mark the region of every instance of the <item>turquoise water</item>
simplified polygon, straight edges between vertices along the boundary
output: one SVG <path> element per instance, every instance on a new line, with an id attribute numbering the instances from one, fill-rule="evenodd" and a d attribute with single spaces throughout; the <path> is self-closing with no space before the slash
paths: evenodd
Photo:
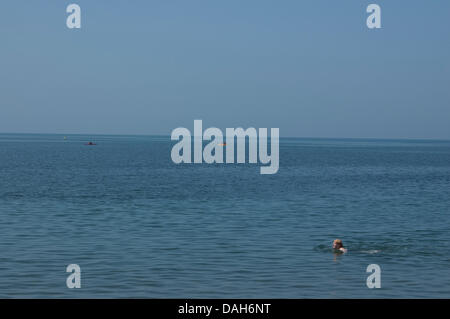
<path id="1" fill-rule="evenodd" d="M 259 175 L 259 165 L 241 165 L 173 164 L 170 157 L 172 143 L 168 137 L 122 136 L 69 136 L 65 141 L 62 135 L 15 135 L 1 134 L 0 139 L 0 297 L 169 297 L 192 298 L 196 297 L 349 298 L 411 297 L 450 298 L 450 215 L 450 141 L 287 139 L 280 140 L 280 171 L 274 175 Z M 73 263 L 81 266 L 82 289 L 66 288 L 66 266 Z M 381 289 L 368 289 L 366 267 L 373 262 L 381 266 Z M 349 251 L 346 255 L 335 256 L 329 248 L 334 238 L 341 238 Z M 98 146 L 84 146 L 91 139 Z"/>

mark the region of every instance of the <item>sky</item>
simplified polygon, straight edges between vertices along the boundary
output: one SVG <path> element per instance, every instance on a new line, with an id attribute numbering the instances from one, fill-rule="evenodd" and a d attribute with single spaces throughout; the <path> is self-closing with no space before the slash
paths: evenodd
<path id="1" fill-rule="evenodd" d="M 193 131 L 194 119 L 203 119 L 203 127 L 256 127 L 279 128 L 281 137 L 421 138 L 450 139 L 450 0 L 421 1 L 417 0 L 280 0 L 179 0 L 71 0 L 1 0 L 0 5 L 0 132 L 18 133 L 99 134 L 152 134 L 169 135 L 176 127 L 186 127 Z M 72 3 L 78 4 L 82 11 L 81 29 L 68 29 L 66 25 L 66 7 Z M 379 4 L 382 11 L 382 29 L 368 29 L 366 8 L 371 3 Z"/>

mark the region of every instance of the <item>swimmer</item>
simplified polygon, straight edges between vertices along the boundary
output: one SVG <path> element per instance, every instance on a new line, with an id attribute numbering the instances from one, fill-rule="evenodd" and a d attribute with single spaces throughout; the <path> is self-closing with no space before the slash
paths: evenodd
<path id="1" fill-rule="evenodd" d="M 347 250 L 343 245 L 342 240 L 338 239 L 335 239 L 332 246 L 333 250 L 338 251 L 336 252 L 346 253 L 347 251 Z"/>

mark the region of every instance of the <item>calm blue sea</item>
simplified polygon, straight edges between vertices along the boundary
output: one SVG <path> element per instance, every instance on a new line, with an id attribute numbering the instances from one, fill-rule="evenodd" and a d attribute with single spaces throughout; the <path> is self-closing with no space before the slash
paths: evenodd
<path id="1" fill-rule="evenodd" d="M 0 297 L 77 298 L 124 297 L 143 298 L 160 297 L 195 298 L 199 297 L 344 298 L 380 298 L 401 297 L 450 298 L 450 141 L 320 139 L 281 139 L 280 144 L 280 171 L 274 175 L 259 175 L 259 164 L 241 165 L 173 164 L 170 157 L 172 143 L 169 137 L 145 136 L 92 136 L 68 135 L 65 141 L 62 135 L 37 135 L 1 134 L 0 139 Z M 66 266 L 73 263 L 81 266 L 81 289 L 67 289 L 66 284 Z M 366 267 L 374 263 L 381 266 L 381 289 L 368 289 Z M 338 257 L 329 249 L 334 238 L 341 238 L 350 252 Z M 96 142 L 97 146 L 84 146 L 87 141 Z"/>

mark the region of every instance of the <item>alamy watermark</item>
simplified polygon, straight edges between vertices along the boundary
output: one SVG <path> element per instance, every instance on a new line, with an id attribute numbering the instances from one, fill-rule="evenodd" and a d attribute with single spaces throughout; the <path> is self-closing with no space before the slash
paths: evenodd
<path id="1" fill-rule="evenodd" d="M 381 267 L 377 264 L 371 264 L 367 266 L 366 272 L 371 274 L 367 277 L 366 283 L 367 287 L 371 289 L 376 288 L 381 288 Z"/>
<path id="2" fill-rule="evenodd" d="M 67 28 L 72 29 L 81 29 L 81 7 L 77 4 L 73 3 L 68 5 L 66 9 L 66 13 L 70 13 L 66 20 L 66 24 Z M 369 4 L 366 10 L 366 12 L 370 14 L 366 20 L 366 24 L 369 29 L 381 29 L 381 7 L 377 4 Z"/>
<path id="3" fill-rule="evenodd" d="M 267 165 L 260 168 L 260 174 L 274 174 L 278 172 L 279 166 L 279 128 L 271 128 L 270 137 L 270 156 L 268 153 L 268 135 L 267 128 L 259 128 L 258 132 L 255 128 L 249 128 L 245 130 L 242 128 L 226 128 L 226 137 L 225 141 L 221 130 L 214 127 L 209 128 L 203 131 L 203 127 L 202 120 L 194 120 L 194 133 L 192 138 L 190 131 L 186 128 L 177 128 L 172 131 L 171 139 L 180 141 L 174 145 L 171 152 L 172 161 L 177 164 L 182 163 L 235 163 L 235 138 L 237 142 L 236 163 L 246 163 L 246 140 L 248 137 L 248 163 L 259 163 Z M 203 141 L 211 141 L 203 149 Z M 192 162 L 192 143 L 194 147 Z M 224 149 L 226 154 L 224 161 Z"/>
<path id="4" fill-rule="evenodd" d="M 68 277 L 67 276 L 66 283 L 67 287 L 71 289 L 76 288 L 81 288 L 81 269 L 79 265 L 77 264 L 71 264 L 66 267 L 66 272 L 71 273 Z"/>
<path id="5" fill-rule="evenodd" d="M 66 24 L 69 29 L 77 29 L 81 28 L 81 9 L 79 5 L 77 4 L 71 4 L 67 6 L 66 11 L 68 13 L 70 13 L 66 20 Z"/>

